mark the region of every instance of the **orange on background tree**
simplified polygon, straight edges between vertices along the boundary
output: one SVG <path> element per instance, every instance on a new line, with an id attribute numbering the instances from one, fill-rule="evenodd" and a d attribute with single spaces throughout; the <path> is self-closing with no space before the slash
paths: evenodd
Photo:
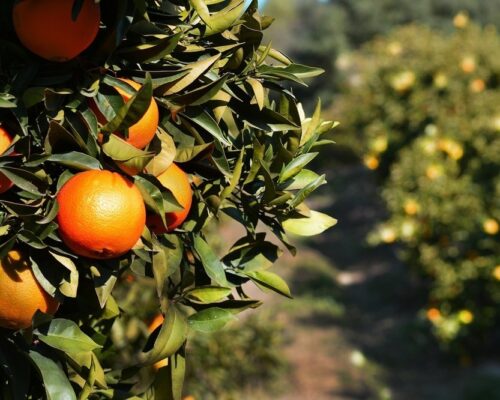
<path id="1" fill-rule="evenodd" d="M 477 355 L 495 348 L 500 329 L 500 181 L 500 103 L 499 78 L 500 36 L 494 27 L 481 28 L 470 21 L 466 14 L 460 13 L 453 20 L 457 30 L 447 36 L 423 26 L 402 27 L 386 37 L 379 38 L 351 57 L 349 69 L 351 85 L 347 87 L 337 106 L 352 134 L 345 136 L 368 167 L 377 173 L 388 212 L 388 218 L 373 230 L 370 239 L 374 244 L 400 242 L 402 257 L 418 276 L 422 290 L 422 316 L 445 350 L 461 355 Z"/>
<path id="2" fill-rule="evenodd" d="M 0 177 L 0 374 L 2 399 L 181 399 L 185 365 L 185 348 L 189 331 L 212 332 L 221 328 L 242 310 L 257 307 L 261 302 L 246 295 L 243 285 L 248 282 L 286 296 L 292 296 L 284 280 L 269 270 L 284 248 L 295 253 L 286 233 L 311 236 L 322 232 L 336 223 L 332 217 L 309 209 L 303 201 L 326 180 L 308 167 L 322 145 L 332 143 L 322 136 L 336 124 L 320 119 L 320 105 L 309 119 L 288 85 L 320 74 L 323 70 L 298 64 L 263 42 L 263 32 L 272 22 L 272 18 L 259 15 L 256 0 L 246 7 L 244 0 L 205 1 L 201 0 L 9 0 L 0 4 Z M 141 285 L 146 279 L 153 288 L 159 321 L 130 364 L 117 362 L 116 322 L 127 314 L 114 294 L 121 285 Z M 246 232 L 224 255 L 211 247 L 208 226 L 223 214 L 243 226 Z M 276 246 L 267 236 L 274 235 L 283 245 Z"/>

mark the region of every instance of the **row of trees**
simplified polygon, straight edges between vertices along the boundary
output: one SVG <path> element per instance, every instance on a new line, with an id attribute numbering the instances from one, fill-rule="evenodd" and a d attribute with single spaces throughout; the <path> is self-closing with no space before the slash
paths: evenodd
<path id="1" fill-rule="evenodd" d="M 298 62 L 324 66 L 326 72 L 323 76 L 311 83 L 311 87 L 306 90 L 299 90 L 300 95 L 305 99 L 305 103 L 312 107 L 317 98 L 321 97 L 327 105 L 334 99 L 344 79 L 336 66 L 336 61 L 339 55 L 358 48 L 378 35 L 386 34 L 396 27 L 413 22 L 429 26 L 439 31 L 448 32 L 453 31 L 453 17 L 460 12 L 465 12 L 477 23 L 484 26 L 490 24 L 500 27 L 500 0 L 422 0 L 418 1 L 406 0 L 358 0 L 354 1 L 344 0 L 292 0 L 285 2 L 278 0 L 269 0 L 264 10 L 271 15 L 281 16 L 279 20 L 269 31 L 269 36 L 275 45 L 287 50 Z"/>
<path id="2" fill-rule="evenodd" d="M 334 150 L 345 160 L 360 160 L 377 173 L 391 217 L 370 235 L 371 243 L 392 243 L 398 241 L 404 244 L 404 258 L 420 276 L 428 294 L 424 313 L 437 337 L 448 346 L 473 347 L 492 342 L 500 322 L 497 311 L 499 292 L 498 185 L 498 123 L 499 41 L 498 36 L 500 1 L 432 0 L 334 1 L 299 0 L 287 2 L 269 1 L 267 9 L 284 17 L 269 31 L 274 43 L 279 43 L 299 60 L 313 60 L 329 72 L 315 82 L 307 93 L 296 87 L 297 92 L 309 99 L 309 107 L 319 95 L 329 104 L 332 114 L 341 116 L 341 128 L 336 136 L 337 145 Z M 412 23 L 416 26 L 400 27 Z"/>
<path id="3" fill-rule="evenodd" d="M 371 240 L 376 243 L 403 242 L 403 258 L 423 279 L 428 295 L 425 314 L 438 338 L 448 346 L 473 348 L 493 345 L 500 326 L 500 177 L 500 91 L 500 37 L 494 27 L 482 29 L 471 24 L 463 14 L 454 19 L 458 29 L 451 35 L 439 33 L 426 27 L 412 26 L 399 29 L 387 36 L 374 41 L 346 61 L 346 70 L 350 77 L 336 109 L 344 118 L 342 135 L 369 168 L 376 171 L 390 215 L 389 219 L 373 232 Z"/>

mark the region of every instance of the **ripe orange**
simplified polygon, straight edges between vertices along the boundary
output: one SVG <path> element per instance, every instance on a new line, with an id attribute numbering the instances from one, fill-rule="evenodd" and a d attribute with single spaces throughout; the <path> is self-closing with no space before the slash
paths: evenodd
<path id="1" fill-rule="evenodd" d="M 148 327 L 148 331 L 151 333 L 155 330 L 163 323 L 164 319 L 163 315 L 161 314 L 157 314 Z M 168 365 L 168 358 L 162 359 L 164 360 L 159 361 L 154 364 L 154 368 L 157 370 Z"/>
<path id="2" fill-rule="evenodd" d="M 176 164 L 172 164 L 168 169 L 157 177 L 164 187 L 170 190 L 178 202 L 183 208 L 182 210 L 166 213 L 166 219 L 168 230 L 164 227 L 160 217 L 157 215 L 149 215 L 147 221 L 148 225 L 155 233 L 159 234 L 173 231 L 175 229 L 182 224 L 187 217 L 191 208 L 193 192 L 187 174 L 180 168 Z"/>
<path id="3" fill-rule="evenodd" d="M 155 136 L 159 121 L 159 112 L 157 104 L 154 98 L 152 97 L 150 105 L 140 120 L 128 129 L 128 138 L 124 140 L 135 147 L 141 149 L 147 146 Z M 100 112 L 95 102 L 91 99 L 89 106 L 94 113 L 101 124 L 107 123 L 105 116 Z M 116 89 L 126 103 L 132 98 L 132 96 L 116 86 Z M 129 79 L 120 79 L 137 90 L 141 88 L 140 84 Z M 114 132 L 118 137 L 125 138 L 120 133 Z M 102 140 L 101 136 L 98 140 Z"/>
<path id="4" fill-rule="evenodd" d="M 17 330 L 28 328 L 31 324 L 32 319 L 37 310 L 50 314 L 54 314 L 57 310 L 59 306 L 59 302 L 46 293 L 36 280 L 32 271 L 30 262 L 28 257 L 16 250 L 12 250 L 0 262 L 0 327 Z"/>
<path id="5" fill-rule="evenodd" d="M 131 182 L 119 174 L 110 171 L 92 170 L 76 174 L 66 182 L 57 195 L 59 210 L 57 217 L 60 235 L 65 244 L 76 254 L 95 259 L 108 259 L 117 257 L 129 251 L 136 243 L 140 237 L 144 228 L 146 215 L 144 201 L 138 188 Z"/>
<path id="6" fill-rule="evenodd" d="M 39 56 L 48 60 L 61 62 L 73 59 L 86 49 L 94 40 L 98 33 L 100 20 L 100 6 L 93 0 L 85 0 L 75 22 L 72 17 L 73 0 L 20 0 L 13 7 L 13 21 L 15 30 L 22 44 L 28 49 Z"/>
<path id="7" fill-rule="evenodd" d="M 9 134 L 4 128 L 0 126 L 0 154 L 3 154 L 7 148 L 11 145 L 13 140 Z M 0 194 L 5 192 L 11 188 L 13 184 L 4 174 L 0 173 Z"/>

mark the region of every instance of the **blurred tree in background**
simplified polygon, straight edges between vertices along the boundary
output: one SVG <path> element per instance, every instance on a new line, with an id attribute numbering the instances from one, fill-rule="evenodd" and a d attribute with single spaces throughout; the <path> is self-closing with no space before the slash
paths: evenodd
<path id="1" fill-rule="evenodd" d="M 336 109 L 344 116 L 343 137 L 362 156 L 367 167 L 377 172 L 383 187 L 383 195 L 390 213 L 389 219 L 373 233 L 371 241 L 385 243 L 399 241 L 405 245 L 404 259 L 424 277 L 429 293 L 427 315 L 435 333 L 442 342 L 470 349 L 492 345 L 500 322 L 500 242 L 499 237 L 500 199 L 500 91 L 500 39 L 494 27 L 482 29 L 469 23 L 463 13 L 454 18 L 457 31 L 451 35 L 440 33 L 425 27 L 407 26 L 374 41 L 352 56 L 347 69 L 349 78 Z"/>
<path id="2" fill-rule="evenodd" d="M 266 3 L 265 12 L 270 15 L 279 16 L 281 20 L 270 28 L 268 36 L 274 44 L 284 49 L 295 58 L 297 62 L 315 65 L 322 65 L 327 73 L 313 82 L 309 89 L 296 89 L 309 100 L 304 102 L 311 107 L 318 96 L 328 103 L 332 101 L 341 81 L 336 69 L 336 60 L 341 53 L 357 48 L 378 35 L 387 33 L 396 27 L 413 22 L 421 23 L 441 31 L 451 31 L 453 27 L 453 16 L 462 11 L 468 13 L 475 22 L 481 25 L 493 24 L 500 27 L 500 0 L 374 0 L 290 0 L 285 2 L 278 0 L 270 0 Z"/>
<path id="3" fill-rule="evenodd" d="M 375 170 L 384 188 L 383 194 L 391 217 L 371 235 L 372 242 L 389 243 L 399 241 L 405 244 L 404 258 L 424 277 L 429 294 L 426 316 L 441 342 L 471 348 L 483 346 L 494 339 L 493 327 L 499 325 L 498 304 L 500 297 L 500 260 L 498 235 L 500 216 L 498 174 L 500 169 L 498 87 L 500 76 L 498 28 L 500 24 L 500 0 L 470 0 L 356 0 L 293 0 L 286 2 L 269 0 L 264 11 L 283 18 L 269 30 L 268 37 L 303 63 L 314 60 L 314 64 L 323 66 L 327 72 L 306 90 L 296 86 L 295 91 L 307 99 L 306 106 L 310 108 L 317 96 L 330 103 L 331 112 L 342 116 L 335 152 L 353 151 L 369 168 Z M 323 159 L 324 167 L 331 164 Z"/>

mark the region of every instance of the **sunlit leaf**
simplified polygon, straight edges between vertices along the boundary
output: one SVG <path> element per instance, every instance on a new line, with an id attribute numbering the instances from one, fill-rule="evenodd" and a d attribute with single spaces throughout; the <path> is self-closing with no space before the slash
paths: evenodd
<path id="1" fill-rule="evenodd" d="M 336 219 L 322 213 L 314 211 L 310 211 L 310 216 L 301 218 L 291 218 L 283 221 L 283 226 L 286 231 L 300 236 L 312 236 L 317 235 L 332 227 L 337 223 Z"/>

